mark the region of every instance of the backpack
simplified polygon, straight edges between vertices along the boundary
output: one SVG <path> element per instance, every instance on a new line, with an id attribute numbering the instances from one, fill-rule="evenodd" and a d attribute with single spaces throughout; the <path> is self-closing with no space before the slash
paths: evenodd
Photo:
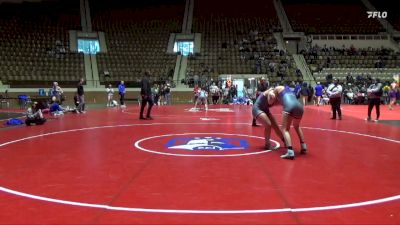
<path id="1" fill-rule="evenodd" d="M 14 118 L 10 119 L 5 123 L 5 125 L 10 126 L 14 126 L 24 124 L 24 122 L 18 119 Z"/>

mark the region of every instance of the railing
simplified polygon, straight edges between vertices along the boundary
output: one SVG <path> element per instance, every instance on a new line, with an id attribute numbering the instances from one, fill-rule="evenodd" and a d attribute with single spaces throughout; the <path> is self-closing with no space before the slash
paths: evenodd
<path id="1" fill-rule="evenodd" d="M 312 35 L 310 36 L 314 39 L 312 40 L 388 40 L 390 36 L 386 35 L 363 35 L 345 34 L 339 34 L 341 35 L 335 34 L 326 34 L 322 35 Z"/>

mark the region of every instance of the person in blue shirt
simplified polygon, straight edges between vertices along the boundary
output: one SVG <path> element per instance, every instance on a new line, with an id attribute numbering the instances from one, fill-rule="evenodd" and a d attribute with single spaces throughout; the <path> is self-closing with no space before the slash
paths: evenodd
<path id="1" fill-rule="evenodd" d="M 121 81 L 118 87 L 118 89 L 120 97 L 120 103 L 121 107 L 125 107 L 124 100 L 125 96 L 124 98 L 126 92 L 125 88 L 124 81 Z"/>
<path id="2" fill-rule="evenodd" d="M 299 99 L 300 98 L 301 84 L 298 82 L 297 82 L 293 91 L 297 99 Z"/>
<path id="3" fill-rule="evenodd" d="M 321 99 L 323 92 L 324 87 L 319 83 L 321 82 L 317 82 L 317 85 L 315 87 L 315 95 L 317 99 L 317 106 L 319 106 L 321 102 Z"/>

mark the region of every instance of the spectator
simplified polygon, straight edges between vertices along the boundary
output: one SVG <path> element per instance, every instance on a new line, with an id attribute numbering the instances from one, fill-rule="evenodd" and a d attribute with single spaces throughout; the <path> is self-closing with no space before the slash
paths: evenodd
<path id="1" fill-rule="evenodd" d="M 353 83 L 354 83 L 354 80 L 351 74 L 349 72 L 348 75 L 346 77 L 346 84 Z"/>
<path id="2" fill-rule="evenodd" d="M 33 102 L 32 106 L 28 108 L 25 122 L 27 126 L 29 126 L 33 123 L 37 124 L 35 125 L 40 125 L 45 123 L 46 121 L 41 110 L 41 109 L 38 108 L 38 102 Z"/>
<path id="3" fill-rule="evenodd" d="M 321 86 L 320 82 L 317 82 L 317 84 L 315 88 L 316 103 L 318 107 L 321 103 L 321 98 L 323 93 L 323 89 L 324 89 L 322 85 Z"/>
<path id="4" fill-rule="evenodd" d="M 332 82 L 332 76 L 333 78 L 332 74 L 328 74 L 326 77 L 326 80 L 327 84 L 331 84 Z"/>
<path id="5" fill-rule="evenodd" d="M 212 100 L 213 104 L 217 104 L 219 99 L 220 91 L 218 87 L 219 86 L 214 85 L 216 84 L 214 82 L 210 88 L 210 91 L 212 96 Z"/>
<path id="6" fill-rule="evenodd" d="M 199 85 L 199 75 L 195 74 L 193 77 L 194 81 L 194 85 Z"/>
<path id="7" fill-rule="evenodd" d="M 354 95 L 355 97 L 353 90 L 350 88 L 349 88 L 346 94 L 346 99 L 347 99 L 346 103 L 348 104 L 352 104 L 354 101 Z"/>
<path id="8" fill-rule="evenodd" d="M 168 82 L 165 86 L 164 90 L 165 96 L 165 104 L 167 105 L 171 105 L 171 87 L 169 83 Z"/>
<path id="9" fill-rule="evenodd" d="M 394 82 L 396 81 L 392 82 L 390 86 L 389 97 L 390 97 L 389 110 L 393 110 L 394 104 L 395 106 L 397 99 L 398 94 L 399 96 L 400 91 L 398 89 L 396 82 Z"/>
<path id="10" fill-rule="evenodd" d="M 85 79 L 81 78 L 79 83 L 78 84 L 77 88 L 77 92 L 79 104 L 77 108 L 77 112 L 80 113 L 86 113 L 85 108 L 85 103 L 84 90 L 83 83 L 84 85 L 84 80 Z"/>
<path id="11" fill-rule="evenodd" d="M 124 104 L 126 90 L 125 85 L 123 80 L 122 80 L 119 85 L 118 87 L 118 91 L 120 96 L 120 104 L 122 108 L 125 108 L 126 107 L 125 102 Z"/>
<path id="12" fill-rule="evenodd" d="M 302 77 L 302 75 L 301 70 L 297 68 L 296 71 L 296 75 L 298 78 Z"/>
<path id="13" fill-rule="evenodd" d="M 154 84 L 153 88 L 152 89 L 152 95 L 154 100 L 154 104 L 158 106 L 159 105 L 160 91 L 158 84 Z"/>
<path id="14" fill-rule="evenodd" d="M 62 103 L 65 99 L 65 96 L 64 96 L 62 88 L 59 86 L 58 82 L 53 82 L 52 92 L 51 96 L 55 96 L 58 101 L 59 101 L 61 105 Z"/>
<path id="15" fill-rule="evenodd" d="M 310 95 L 308 87 L 306 82 L 303 82 L 300 89 L 300 95 L 302 100 L 303 106 L 306 106 L 308 98 L 309 94 Z"/>
<path id="16" fill-rule="evenodd" d="M 313 101 L 315 97 L 314 96 L 314 90 L 312 86 L 311 85 L 310 83 L 308 86 L 308 91 L 309 95 L 308 98 L 308 102 L 309 102 Z"/>
<path id="17" fill-rule="evenodd" d="M 113 89 L 111 84 L 110 83 L 106 89 L 107 95 L 107 107 L 112 107 L 114 106 L 113 101 L 113 99 L 114 89 Z"/>

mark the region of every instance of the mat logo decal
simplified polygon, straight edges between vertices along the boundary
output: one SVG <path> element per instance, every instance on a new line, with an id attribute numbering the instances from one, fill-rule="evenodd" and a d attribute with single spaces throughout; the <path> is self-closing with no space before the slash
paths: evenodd
<path id="1" fill-rule="evenodd" d="M 184 137 L 180 138 L 176 138 L 172 139 L 167 142 L 166 147 L 169 149 L 196 150 L 244 150 L 248 148 L 248 143 L 246 140 L 238 138 L 232 138 L 210 137 Z"/>

